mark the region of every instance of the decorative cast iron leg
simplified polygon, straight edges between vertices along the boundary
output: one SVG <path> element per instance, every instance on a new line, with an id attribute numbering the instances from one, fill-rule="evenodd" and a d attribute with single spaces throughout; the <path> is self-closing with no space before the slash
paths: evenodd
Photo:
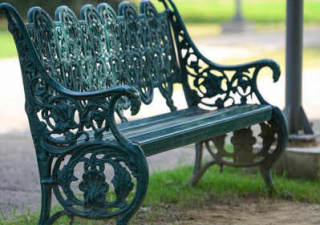
<path id="1" fill-rule="evenodd" d="M 52 194 L 52 186 L 48 184 L 45 182 L 46 178 L 50 177 L 51 172 L 50 172 L 52 164 L 52 158 L 47 156 L 44 154 L 42 154 L 43 158 L 38 156 L 39 174 L 41 185 L 41 207 L 39 223 L 37 224 L 42 225 L 47 224 L 48 220 L 49 220 L 51 208 Z M 44 150 L 38 149 L 37 148 L 38 152 L 40 152 Z"/>
<path id="2" fill-rule="evenodd" d="M 255 152 L 253 148 L 256 140 L 250 127 L 244 128 L 240 130 L 234 131 L 231 139 L 231 143 L 233 146 L 233 151 L 229 152 L 225 147 L 225 141 L 226 135 L 222 135 L 196 144 L 196 151 L 195 168 L 188 184 L 192 185 L 196 185 L 208 168 L 214 165 L 220 165 L 223 170 L 223 165 L 227 165 L 241 167 L 260 166 L 260 169 L 270 195 L 275 191 L 270 170 L 274 164 L 284 151 L 285 149 L 288 137 L 288 132 L 285 118 L 281 111 L 275 107 L 273 109 L 272 119 L 266 122 L 260 123 L 261 132 L 259 135 L 263 140 L 263 147 L 260 152 Z M 204 145 L 213 158 L 213 160 L 203 165 L 202 164 L 203 151 Z M 273 143 L 277 142 L 275 149 L 271 149 Z M 216 151 L 214 151 L 210 142 L 214 144 Z M 223 158 L 231 158 L 231 161 L 227 161 Z M 262 157 L 264 159 L 260 161 Z"/>
<path id="3" fill-rule="evenodd" d="M 273 114 L 272 118 L 270 122 L 272 124 L 273 132 L 277 133 L 276 143 L 277 143 L 274 151 L 268 155 L 268 157 L 266 161 L 261 165 L 260 170 L 266 185 L 268 189 L 269 194 L 271 195 L 274 193 L 275 189 L 273 184 L 272 177 L 271 169 L 272 167 L 279 158 L 281 155 L 285 150 L 288 137 L 288 129 L 286 121 L 280 109 L 279 109 L 275 107 L 273 109 Z M 264 142 L 271 138 L 272 141 L 272 137 L 268 137 L 268 135 L 264 136 L 260 136 L 262 137 Z M 271 146 L 271 144 L 265 144 L 268 151 L 269 153 Z"/>
<path id="4" fill-rule="evenodd" d="M 51 187 L 47 185 L 42 184 L 41 187 L 41 194 L 42 192 L 41 201 L 41 212 L 39 221 L 39 225 L 43 225 L 46 223 L 50 216 L 51 204 L 52 194 Z"/>
<path id="5" fill-rule="evenodd" d="M 117 225 L 129 225 L 129 222 L 131 218 L 125 218 L 119 217 L 117 220 Z"/>
<path id="6" fill-rule="evenodd" d="M 215 159 L 214 154 L 208 142 L 197 142 L 195 148 L 196 146 L 196 151 L 195 164 L 193 174 L 190 179 L 188 183 L 188 185 L 195 186 L 199 181 L 207 170 L 208 169 L 212 166 L 218 164 Z M 206 147 L 209 153 L 212 155 L 213 159 L 214 160 L 210 161 L 203 165 L 202 163 L 203 157 L 203 145 L 206 145 Z"/>
<path id="7" fill-rule="evenodd" d="M 271 169 L 269 166 L 263 165 L 261 166 L 260 167 L 260 171 L 265 183 L 268 190 L 269 195 L 272 195 L 273 194 L 275 190 L 272 178 L 272 174 Z"/>
<path id="8" fill-rule="evenodd" d="M 203 149 L 203 143 L 201 142 L 197 142 L 195 145 L 195 153 L 196 151 L 195 158 L 195 163 L 193 173 L 188 183 L 189 185 L 193 186 L 197 184 L 201 177 L 201 175 L 199 178 L 199 170 L 200 170 L 202 165 Z"/>
<path id="9" fill-rule="evenodd" d="M 139 197 L 140 198 L 136 198 L 136 201 L 134 206 L 122 215 L 117 218 L 117 225 L 129 225 L 129 223 L 132 218 L 135 214 L 140 208 L 143 203 L 146 193 L 147 193 L 148 179 L 146 176 L 146 174 L 144 174 L 143 182 L 136 184 L 141 187 L 138 187 L 137 190 L 137 194 Z"/>
<path id="10" fill-rule="evenodd" d="M 54 225 L 55 222 L 60 218 L 64 216 L 67 216 L 67 213 L 66 212 L 62 210 L 63 211 L 58 211 L 58 212 L 51 216 L 45 224 L 46 225 Z M 73 225 L 74 217 L 70 216 L 69 221 L 68 225 L 69 223 L 69 225 Z"/>
<path id="11" fill-rule="evenodd" d="M 137 167 L 136 176 L 137 182 L 136 195 L 134 199 L 134 202 L 131 208 L 127 210 L 124 214 L 120 215 L 117 219 L 117 225 L 128 225 L 131 219 L 140 208 L 142 205 L 147 192 L 148 185 L 149 181 L 149 174 L 147 161 L 142 149 L 137 145 L 133 145 L 132 148 L 135 148 L 137 153 L 135 160 L 134 160 Z"/>
<path id="12" fill-rule="evenodd" d="M 202 165 L 203 151 L 203 142 L 198 142 L 197 144 L 196 142 L 195 148 L 196 152 L 195 165 L 193 173 L 195 173 L 200 169 Z"/>
<path id="13" fill-rule="evenodd" d="M 49 219 L 46 225 L 51 225 L 61 217 L 66 216 L 70 217 L 70 224 L 72 224 L 73 217 L 77 216 L 89 219 L 116 219 L 118 225 L 128 225 L 130 220 L 133 216 L 140 208 L 147 192 L 149 176 L 146 158 L 140 146 L 132 144 L 124 147 L 116 144 L 104 142 L 97 142 L 95 143 L 85 143 L 74 148 L 71 157 L 67 158 L 70 154 L 66 153 L 58 157 L 53 168 L 52 177 L 52 187 L 55 195 L 60 204 L 64 207 L 64 211 L 54 215 Z M 72 182 L 80 180 L 79 189 L 83 194 L 82 199 L 73 189 Z M 82 175 L 76 175 L 75 170 L 81 162 L 83 165 Z M 109 175 L 106 168 L 112 169 L 113 173 Z M 105 196 L 113 196 L 112 200 Z"/>

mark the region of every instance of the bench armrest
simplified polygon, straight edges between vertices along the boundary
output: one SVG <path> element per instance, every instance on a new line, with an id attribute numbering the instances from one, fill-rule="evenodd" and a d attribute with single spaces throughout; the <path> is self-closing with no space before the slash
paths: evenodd
<path id="1" fill-rule="evenodd" d="M 139 112 L 141 104 L 141 100 L 139 92 L 133 87 L 127 85 L 123 85 L 97 91 L 85 92 L 72 91 L 64 87 L 54 80 L 48 74 L 44 74 L 47 78 L 46 80 L 48 85 L 46 93 L 51 90 L 58 92 L 46 102 L 38 102 L 38 106 L 43 107 L 42 116 L 52 131 L 46 135 L 46 140 L 57 146 L 62 145 L 71 144 L 83 135 L 86 136 L 86 141 L 89 141 L 89 133 L 84 129 L 85 127 L 93 131 L 95 139 L 100 140 L 103 138 L 104 132 L 111 131 L 118 143 L 130 149 L 133 143 L 121 134 L 121 132 L 118 128 L 115 117 L 115 113 L 119 115 L 119 109 L 126 109 L 130 108 L 132 115 L 136 115 Z M 53 134 L 63 134 L 64 138 L 59 140 L 50 137 Z M 47 148 L 52 150 L 52 153 L 57 153 L 55 147 L 47 146 Z M 49 122 L 51 118 L 55 120 L 55 124 L 54 125 Z M 76 129 L 78 131 L 74 134 L 69 132 Z M 124 104 L 127 106 L 119 108 L 119 104 Z M 78 113 L 78 120 L 74 119 Z"/>
<path id="2" fill-rule="evenodd" d="M 199 61 L 191 63 L 190 67 L 187 64 L 188 70 L 192 68 L 197 71 L 197 77 L 193 85 L 198 88 L 201 88 L 201 85 L 205 85 L 207 89 L 207 94 L 210 97 L 216 97 L 212 95 L 219 94 L 225 94 L 229 95 L 233 94 L 237 94 L 241 97 L 240 104 L 246 104 L 249 96 L 255 95 L 261 104 L 269 104 L 263 97 L 259 91 L 257 83 L 257 79 L 259 75 L 263 74 L 262 70 L 267 69 L 271 70 L 271 75 L 274 83 L 279 80 L 281 73 L 279 65 L 274 61 L 270 59 L 265 59 L 252 62 L 244 64 L 236 65 L 222 65 L 212 62 L 205 57 L 200 53 L 197 56 Z M 204 63 L 204 65 L 200 65 L 198 64 L 201 59 Z M 204 83 L 200 83 L 201 78 L 205 79 Z M 197 67 L 202 67 L 206 68 L 202 70 Z M 223 88 L 223 81 L 226 86 L 227 87 Z"/>
<path id="3" fill-rule="evenodd" d="M 224 108 L 231 99 L 232 104 L 247 104 L 250 96 L 251 100 L 255 96 L 260 104 L 269 104 L 263 97 L 258 89 L 257 80 L 258 76 L 262 74 L 264 69 L 269 69 L 271 71 L 273 82 L 277 82 L 279 79 L 281 74 L 279 65 L 275 61 L 268 59 L 261 60 L 239 65 L 222 65 L 214 63 L 201 54 L 194 44 L 190 44 L 193 50 L 193 54 L 187 54 L 185 58 L 183 58 L 183 67 L 187 76 L 193 78 L 193 82 L 192 84 L 184 82 L 186 87 L 186 93 L 190 93 L 192 104 L 197 104 L 202 101 L 203 98 L 217 98 L 213 104 L 204 103 L 208 106 L 215 106 L 219 108 Z M 195 60 L 190 60 L 190 58 L 195 56 Z M 196 88 L 197 95 L 196 95 L 194 88 Z M 187 77 L 183 79 L 190 80 Z M 239 97 L 239 101 L 235 99 Z"/>
<path id="4" fill-rule="evenodd" d="M 139 92 L 133 87 L 127 85 L 123 85 L 114 87 L 107 89 L 98 91 L 86 92 L 76 92 L 65 88 L 58 83 L 50 77 L 48 77 L 49 84 L 63 96 L 74 99 L 78 101 L 87 100 L 98 103 L 92 107 L 89 103 L 84 107 L 87 107 L 95 113 L 98 113 L 98 121 L 101 117 L 101 112 L 99 112 L 99 107 L 103 108 L 106 106 L 105 112 L 103 112 L 106 124 L 105 126 L 109 128 L 118 142 L 127 149 L 131 149 L 133 143 L 124 136 L 118 128 L 116 123 L 115 114 L 118 110 L 117 104 L 121 99 L 123 97 L 127 97 L 130 101 L 130 106 L 131 114 L 135 115 L 139 112 L 141 104 L 141 98 Z M 102 130 L 95 130 L 94 125 L 90 125 L 96 134 L 95 135 L 99 138 L 103 136 Z M 79 116 L 85 120 L 79 123 L 85 123 L 86 118 L 82 115 Z M 86 113 L 82 113 L 82 114 L 86 115 Z M 86 110 L 81 111 L 85 112 Z"/>
<path id="5" fill-rule="evenodd" d="M 116 122 L 115 115 L 120 113 L 119 110 L 130 108 L 132 115 L 136 115 L 139 112 L 141 104 L 141 100 L 139 92 L 133 87 L 126 85 L 117 86 L 107 89 L 97 91 L 85 92 L 72 91 L 62 86 L 47 74 L 45 72 L 46 81 L 47 85 L 46 92 L 56 91 L 57 93 L 44 102 L 36 102 L 39 107 L 42 107 L 42 119 L 46 120 L 46 125 L 50 127 L 51 131 L 45 135 L 47 141 L 54 144 L 55 146 L 72 144 L 74 142 L 82 136 L 86 136 L 85 141 L 89 140 L 90 134 L 84 128 L 91 129 L 94 135 L 95 139 L 99 140 L 103 139 L 104 132 L 111 131 L 118 143 L 130 149 L 133 143 L 121 134 Z M 46 148 L 53 152 L 51 153 L 62 152 L 51 145 Z M 63 134 L 63 138 L 59 140 L 51 137 L 52 134 Z M 55 120 L 54 124 L 50 123 L 50 119 Z M 78 130 L 74 133 L 70 130 Z M 125 103 L 125 107 L 120 105 Z"/>
<path id="6" fill-rule="evenodd" d="M 73 91 L 66 88 L 57 82 L 46 73 L 44 75 L 46 78 L 48 84 L 55 90 L 62 95 L 65 96 L 72 98 L 76 100 L 92 100 L 94 101 L 105 100 L 108 98 L 114 98 L 118 100 L 119 98 L 124 97 L 128 97 L 131 101 L 131 111 L 132 115 L 136 115 L 139 111 L 141 104 L 141 100 L 139 92 L 133 87 L 132 87 L 128 85 L 123 85 L 117 86 L 107 89 L 97 91 L 83 92 Z"/>
<path id="7" fill-rule="evenodd" d="M 269 59 L 259 60 L 245 64 L 228 66 L 220 65 L 210 61 L 200 53 L 197 54 L 197 51 L 194 51 L 197 59 L 188 64 L 188 59 L 186 59 L 184 66 L 187 75 L 195 78 L 192 84 L 188 83 L 187 85 L 190 92 L 194 92 L 191 87 L 196 88 L 198 93 L 200 92 L 201 98 L 217 98 L 213 105 L 219 108 L 226 107 L 225 103 L 231 99 L 233 104 L 247 104 L 248 99 L 255 96 L 260 104 L 269 104 L 263 97 L 258 89 L 257 80 L 258 76 L 262 74 L 264 69 L 269 69 L 271 71 L 273 82 L 277 82 L 281 76 L 280 68 L 276 62 Z M 203 99 L 199 99 L 195 101 L 198 102 Z M 239 97 L 239 101 L 235 99 Z"/>
<path id="8" fill-rule="evenodd" d="M 64 118 L 71 110 L 74 114 L 77 110 L 79 114 L 79 120 L 78 125 L 83 128 L 85 126 L 93 130 L 97 139 L 101 139 L 104 132 L 110 129 L 117 141 L 123 146 L 130 149 L 133 143 L 124 136 L 123 136 L 116 123 L 115 114 L 116 112 L 119 116 L 119 104 L 123 103 L 123 97 L 127 97 L 129 100 L 129 105 L 123 108 L 128 109 L 130 106 L 131 114 L 135 115 L 139 112 L 141 104 L 141 98 L 139 92 L 133 87 L 126 85 L 118 86 L 103 90 L 87 92 L 79 92 L 70 90 L 62 86 L 47 74 L 44 75 L 49 86 L 59 93 L 52 99 L 62 99 L 58 104 L 66 105 L 67 110 L 59 115 L 57 116 Z M 100 125 L 95 126 L 93 121 L 101 121 Z M 50 104 L 47 110 L 51 110 Z M 73 119 L 73 116 L 67 120 Z M 105 125 L 102 125 L 104 120 Z"/>
<path id="9" fill-rule="evenodd" d="M 163 3 L 170 15 L 170 20 L 174 35 L 178 51 L 178 57 L 180 62 L 181 72 L 181 81 L 183 85 L 189 107 L 190 106 L 201 104 L 214 107 L 221 108 L 225 107 L 229 104 L 246 104 L 249 97 L 256 96 L 260 104 L 267 104 L 267 102 L 260 93 L 257 86 L 257 77 L 265 67 L 272 70 L 272 76 L 274 82 L 278 81 L 280 76 L 280 69 L 277 63 L 269 59 L 256 61 L 251 63 L 233 66 L 227 66 L 216 64 L 205 57 L 198 49 L 192 40 L 179 13 L 177 8 L 172 0 L 158 0 Z"/>

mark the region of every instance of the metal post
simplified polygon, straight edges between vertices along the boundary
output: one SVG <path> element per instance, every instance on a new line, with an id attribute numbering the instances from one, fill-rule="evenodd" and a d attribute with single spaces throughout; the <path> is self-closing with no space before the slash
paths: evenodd
<path id="1" fill-rule="evenodd" d="M 254 27 L 253 26 L 250 22 L 246 21 L 243 15 L 242 10 L 242 0 L 235 0 L 235 13 L 230 21 L 227 22 L 222 24 L 222 27 L 223 33 L 232 33 L 239 32 L 237 33 L 244 32 L 250 32 L 254 31 Z"/>
<path id="2" fill-rule="evenodd" d="M 302 63 L 303 41 L 303 0 L 287 0 L 287 15 L 286 52 L 286 105 L 285 112 L 288 120 L 289 126 L 289 130 L 290 134 L 299 134 L 299 130 L 303 130 L 305 134 L 314 134 L 302 107 Z"/>
<path id="3" fill-rule="evenodd" d="M 243 21 L 244 19 L 243 15 L 242 14 L 242 1 L 240 0 L 236 0 L 236 13 L 234 19 L 235 20 L 239 21 Z"/>

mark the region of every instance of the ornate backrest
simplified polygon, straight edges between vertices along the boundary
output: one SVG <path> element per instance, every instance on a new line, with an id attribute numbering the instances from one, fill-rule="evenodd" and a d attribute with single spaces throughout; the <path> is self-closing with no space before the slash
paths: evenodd
<path id="1" fill-rule="evenodd" d="M 154 88 L 158 87 L 162 95 L 166 100 L 168 105 L 172 111 L 176 109 L 172 101 L 173 83 L 179 80 L 179 74 L 167 12 L 158 13 L 152 3 L 144 0 L 140 5 L 140 13 L 128 2 L 121 3 L 119 7 L 119 17 L 108 4 L 102 3 L 96 8 L 91 5 L 83 6 L 81 12 L 81 20 L 79 20 L 73 11 L 64 5 L 56 9 L 56 21 L 52 20 L 47 12 L 38 7 L 31 8 L 28 14 L 28 22 L 26 26 L 35 48 L 49 75 L 66 88 L 76 91 L 94 91 L 108 88 L 119 85 L 126 84 L 133 86 L 139 90 L 143 104 L 150 104 L 153 99 Z"/>
<path id="2" fill-rule="evenodd" d="M 111 130 L 117 140 L 122 139 L 117 130 L 114 120 L 115 111 L 122 121 L 126 121 L 122 111 L 131 107 L 131 112 L 135 113 L 139 111 L 140 101 L 129 96 L 119 98 L 115 95 L 104 98 L 79 99 L 75 96 L 109 92 L 124 87 L 134 92 L 131 85 L 139 91 L 143 103 L 150 104 L 153 99 L 154 89 L 158 88 L 165 99 L 171 111 L 177 110 L 172 100 L 173 86 L 174 82 L 181 82 L 180 71 L 175 52 L 175 43 L 171 35 L 171 27 L 170 22 L 171 12 L 167 10 L 159 14 L 149 1 L 143 1 L 140 5 L 140 15 L 129 2 L 123 2 L 119 7 L 119 15 L 106 3 L 101 4 L 96 8 L 91 5 L 82 6 L 81 17 L 80 21 L 73 11 L 64 5 L 56 9 L 56 21 L 52 20 L 48 13 L 37 6 L 29 10 L 27 25 L 14 7 L 6 3 L 0 4 L 0 12 L 4 13 L 8 20 L 9 29 L 13 36 L 18 50 L 25 91 L 26 101 L 25 107 L 28 115 L 31 130 L 35 145 L 40 145 L 36 149 L 41 149 L 44 144 L 60 148 L 66 148 L 75 144 L 80 140 L 88 140 L 93 134 L 96 140 L 102 140 L 104 132 Z M 71 91 L 82 92 L 81 94 Z"/>

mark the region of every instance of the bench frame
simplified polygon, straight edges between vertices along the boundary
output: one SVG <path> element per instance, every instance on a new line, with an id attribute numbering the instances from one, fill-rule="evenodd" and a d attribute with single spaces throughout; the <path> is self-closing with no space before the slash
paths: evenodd
<path id="1" fill-rule="evenodd" d="M 64 87 L 49 75 L 41 61 L 22 19 L 18 12 L 10 5 L 5 3 L 0 5 L 0 11 L 5 13 L 8 20 L 8 27 L 15 40 L 19 56 L 26 96 L 26 110 L 37 155 L 40 177 L 42 200 L 41 216 L 39 221 L 40 225 L 51 225 L 62 216 L 69 216 L 72 225 L 74 216 L 95 219 L 105 219 L 116 218 L 118 225 L 127 225 L 134 214 L 141 206 L 147 191 L 149 175 L 145 153 L 139 144 L 131 141 L 122 134 L 116 123 L 115 112 L 125 121 L 119 108 L 119 102 L 126 100 L 127 104 L 122 105 L 122 109 L 130 109 L 133 115 L 138 113 L 141 102 L 141 95 L 135 87 L 124 85 L 98 91 L 82 92 L 72 91 Z M 177 9 L 172 0 L 161 0 L 165 7 L 168 14 L 173 33 L 181 74 L 177 79 L 182 83 L 187 102 L 189 107 L 195 107 L 201 104 L 218 110 L 224 108 L 232 93 L 240 95 L 240 103 L 232 103 L 232 105 L 246 105 L 249 96 L 255 95 L 259 104 L 270 105 L 262 96 L 257 87 L 257 78 L 260 71 L 266 67 L 272 70 L 275 83 L 279 79 L 280 70 L 277 64 L 271 60 L 263 60 L 237 66 L 223 66 L 213 63 L 201 54 L 192 41 Z M 281 111 L 276 107 L 272 107 L 271 119 L 260 124 L 263 141 L 262 152 L 269 152 L 272 145 L 276 140 L 276 145 L 270 154 L 265 153 L 267 159 L 253 163 L 240 163 L 245 156 L 244 152 L 249 152 L 253 150 L 254 139 L 250 126 L 234 132 L 234 137 L 231 141 L 235 148 L 239 162 L 228 162 L 223 158 L 231 156 L 224 147 L 226 135 L 222 134 L 209 140 L 199 139 L 196 145 L 196 157 L 194 173 L 190 181 L 192 185 L 196 184 L 207 169 L 213 165 L 228 165 L 241 167 L 252 166 L 260 166 L 263 177 L 270 193 L 274 190 L 270 170 L 285 148 L 288 136 L 286 121 Z M 39 122 L 37 115 L 39 103 L 37 97 L 45 95 L 49 91 L 43 87 L 54 89 L 56 96 L 47 107 L 53 107 L 65 117 L 61 124 L 60 129 L 65 129 L 64 125 L 69 126 L 72 121 L 69 116 L 71 106 L 76 107 L 82 102 L 88 102 L 80 115 L 81 123 L 88 123 L 85 118 L 92 116 L 96 120 L 102 119 L 108 126 L 116 141 L 110 142 L 102 140 L 104 130 L 99 125 L 94 131 L 95 139 L 77 144 L 74 140 L 75 136 L 69 133 L 68 142 L 55 143 L 58 147 L 50 145 L 48 140 L 43 140 L 43 134 L 47 132 L 44 124 Z M 76 179 L 74 176 L 75 168 L 79 162 L 84 163 L 84 172 L 79 186 L 84 195 L 83 200 L 79 200 L 72 189 L 71 184 Z M 114 177 L 111 182 L 114 188 L 116 201 L 107 202 L 105 198 L 110 187 L 103 172 L 105 164 L 111 165 L 114 170 Z M 227 90 L 221 90 L 220 81 L 213 73 L 219 73 L 226 77 L 227 72 L 234 72 L 231 80 L 227 79 Z M 51 216 L 51 199 L 52 191 L 64 209 Z M 213 161 L 202 166 L 204 146 L 213 157 Z M 204 99 L 214 97 L 218 94 L 225 94 L 227 98 L 220 98 L 212 103 L 206 103 Z M 168 105 L 172 111 L 176 110 L 170 96 L 166 98 Z M 40 73 L 42 77 L 30 81 L 27 76 Z M 187 80 L 193 76 L 195 89 L 191 87 Z M 135 185 L 135 192 L 129 203 L 127 200 Z M 211 141 L 216 145 L 217 153 L 212 150 Z M 60 168 L 64 160 L 68 161 L 62 169 Z M 203 85 L 208 89 L 205 93 L 201 88 Z M 240 93 L 239 86 L 245 91 Z M 34 90 L 32 85 L 39 85 Z M 249 87 L 250 91 L 246 92 Z"/>

